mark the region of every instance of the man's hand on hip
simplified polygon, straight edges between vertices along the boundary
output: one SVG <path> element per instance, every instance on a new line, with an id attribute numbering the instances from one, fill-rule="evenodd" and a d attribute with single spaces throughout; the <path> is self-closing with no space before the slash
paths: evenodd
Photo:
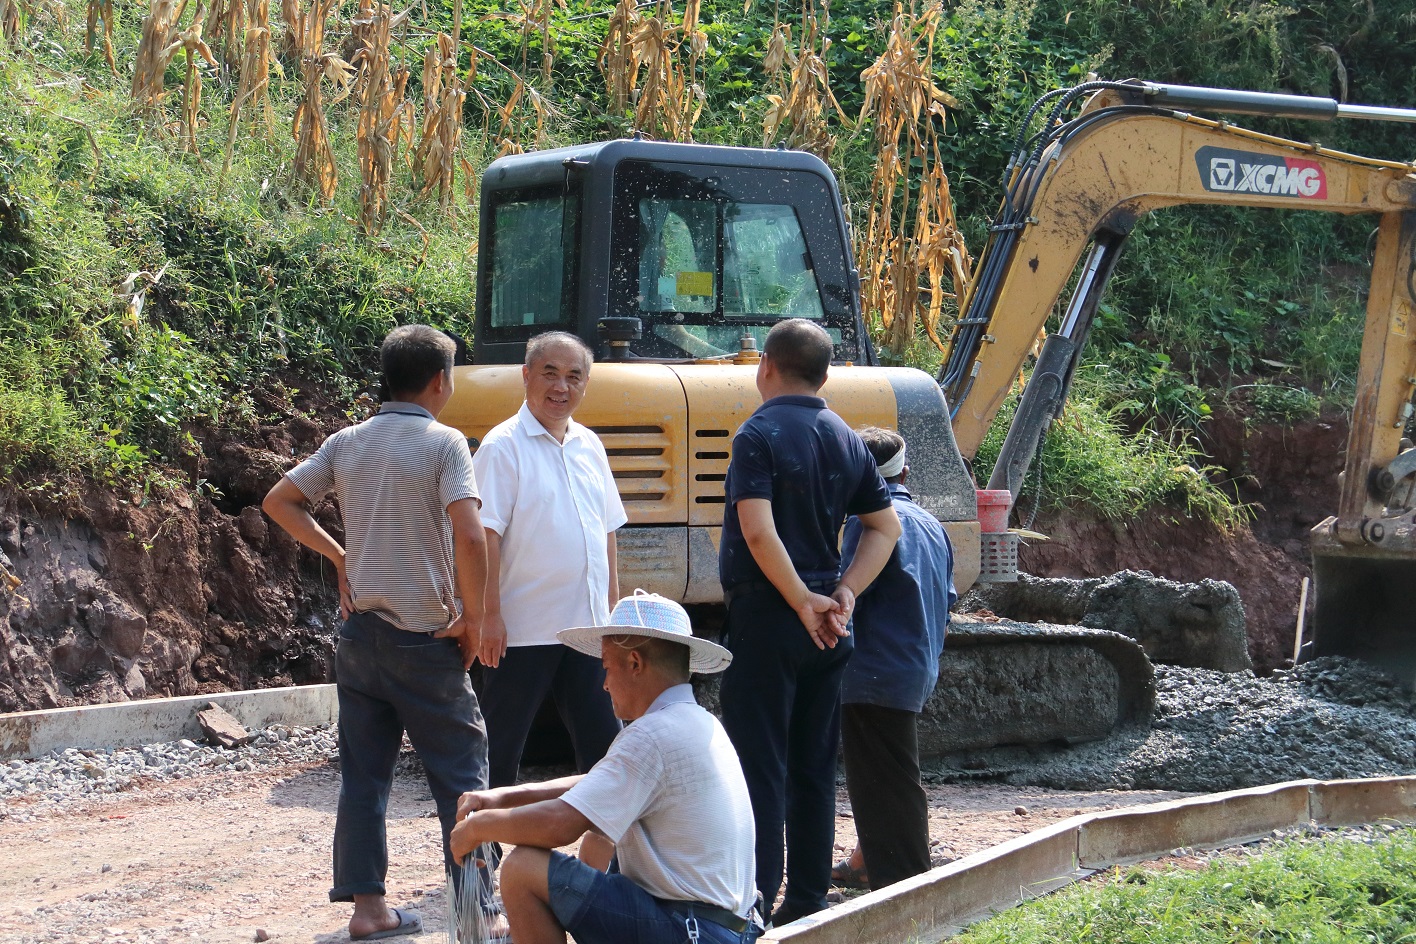
<path id="1" fill-rule="evenodd" d="M 483 621 L 481 635 L 481 642 L 477 655 L 481 662 L 489 668 L 497 668 L 501 659 L 507 652 L 507 633 L 504 621 L 500 613 L 487 613 Z"/>
<path id="2" fill-rule="evenodd" d="M 477 656 L 481 645 L 482 632 L 481 628 L 482 618 L 471 618 L 465 611 L 454 622 L 444 629 L 434 632 L 436 638 L 455 638 L 461 651 L 464 669 L 469 669 Z"/>

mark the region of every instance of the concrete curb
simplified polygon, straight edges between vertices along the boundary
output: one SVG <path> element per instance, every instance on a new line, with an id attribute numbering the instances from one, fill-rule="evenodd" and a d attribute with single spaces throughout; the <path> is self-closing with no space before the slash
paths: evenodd
<path id="1" fill-rule="evenodd" d="M 215 702 L 249 728 L 259 728 L 275 723 L 310 726 L 332 723 L 337 719 L 337 700 L 333 683 L 172 698 L 163 698 L 80 707 L 0 714 L 0 761 L 40 757 L 52 751 L 73 748 L 93 749 L 130 747 L 185 738 L 201 739 L 202 733 L 196 721 L 196 712 Z"/>
<path id="2" fill-rule="evenodd" d="M 1329 826 L 1353 825 L 1383 820 L 1416 823 L 1416 776 L 1328 781 L 1304 780 L 1074 817 L 795 922 L 769 931 L 759 941 L 798 944 L 931 944 L 951 936 L 962 927 L 1099 870 L 1155 857 L 1181 847 L 1210 848 L 1250 841 L 1278 829 L 1313 823 Z"/>

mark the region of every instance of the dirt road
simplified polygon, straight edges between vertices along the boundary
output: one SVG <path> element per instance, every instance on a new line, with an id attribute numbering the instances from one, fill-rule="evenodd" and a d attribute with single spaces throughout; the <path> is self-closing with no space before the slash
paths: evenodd
<path id="1" fill-rule="evenodd" d="M 43 809 L 14 799 L 0 806 L 0 849 L 6 850 L 0 876 L 0 941 L 16 944 L 47 942 L 200 942 L 215 944 L 257 941 L 260 930 L 276 941 L 345 942 L 349 906 L 326 901 L 338 771 L 331 764 L 308 765 L 217 775 L 151 786 L 87 802 Z M 957 858 L 1080 812 L 1156 801 L 1180 795 L 1155 792 L 1073 793 L 1040 789 L 950 785 L 931 787 L 931 831 L 937 860 Z M 429 794 L 419 772 L 399 773 L 389 811 L 390 903 L 422 912 L 424 933 L 402 940 L 444 941 L 444 899 L 437 824 Z M 840 795 L 837 841 L 843 852 L 855 841 L 844 790 Z"/>

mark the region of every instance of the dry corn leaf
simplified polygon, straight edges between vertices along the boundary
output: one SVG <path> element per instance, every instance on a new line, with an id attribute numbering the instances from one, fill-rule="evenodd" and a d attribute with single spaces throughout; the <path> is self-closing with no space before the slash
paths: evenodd
<path id="1" fill-rule="evenodd" d="M 968 291 L 972 262 L 954 216 L 952 197 L 940 154 L 939 137 L 953 97 L 933 83 L 932 44 L 940 21 L 940 8 L 933 2 L 921 13 L 906 12 L 897 1 L 885 47 L 877 61 L 861 73 L 865 96 L 859 123 L 873 122 L 877 158 L 864 238 L 857 242 L 858 265 L 862 273 L 862 303 L 868 317 L 882 326 L 887 348 L 900 355 L 912 344 L 918 324 L 935 345 L 944 349 L 938 330 L 949 301 L 956 310 Z"/>

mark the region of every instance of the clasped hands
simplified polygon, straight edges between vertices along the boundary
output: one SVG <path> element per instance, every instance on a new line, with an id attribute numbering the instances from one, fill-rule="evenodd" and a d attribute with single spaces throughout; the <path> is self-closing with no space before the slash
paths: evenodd
<path id="1" fill-rule="evenodd" d="M 839 640 L 850 635 L 848 627 L 855 605 L 855 594 L 848 586 L 842 584 L 829 596 L 807 590 L 804 599 L 793 608 L 818 649 L 834 648 Z"/>

